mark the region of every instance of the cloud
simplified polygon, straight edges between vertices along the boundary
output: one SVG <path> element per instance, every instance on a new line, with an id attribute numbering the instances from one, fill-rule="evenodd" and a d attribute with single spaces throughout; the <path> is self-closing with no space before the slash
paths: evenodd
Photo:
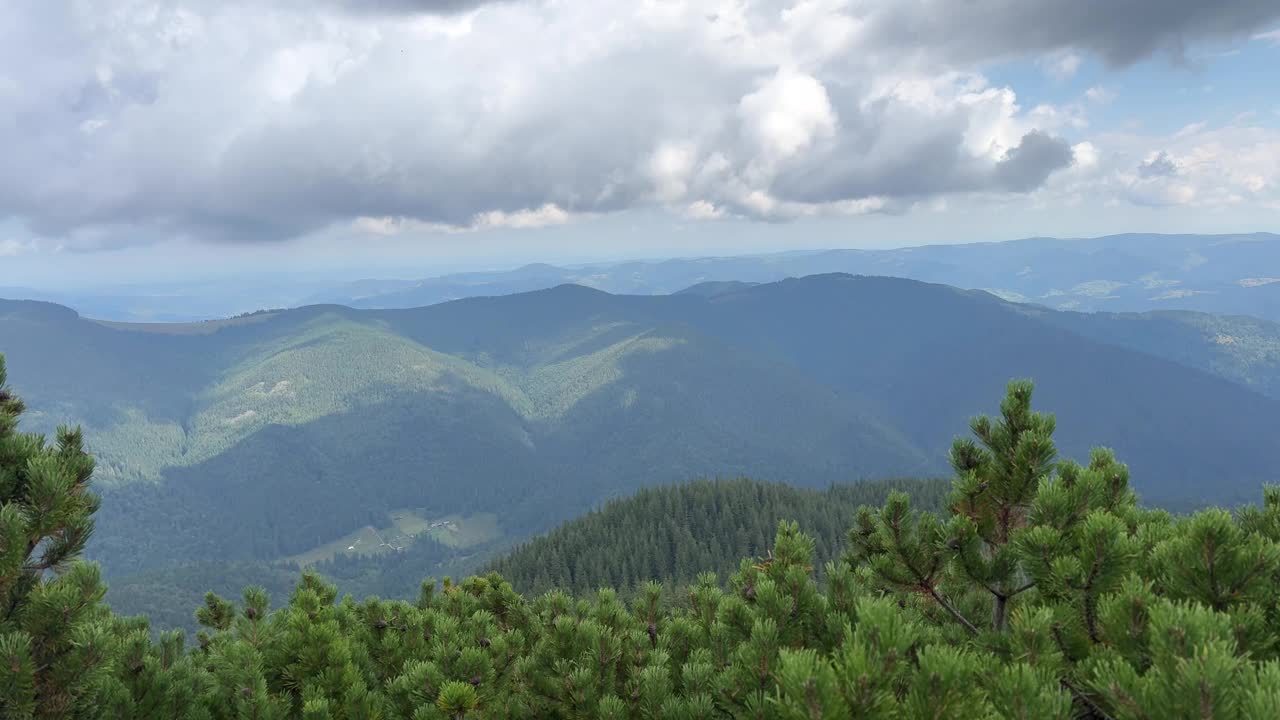
<path id="1" fill-rule="evenodd" d="M 950 0 L 900 0 L 886 5 L 883 12 L 874 13 L 869 31 L 891 43 L 925 45 L 954 59 L 980 60 L 1062 50 L 1095 54 L 1111 65 L 1125 66 L 1162 51 L 1179 57 L 1189 44 L 1246 38 L 1280 20 L 1280 4 L 1270 0 L 1129 0 L 1119 3 L 1114 0 L 973 0 L 961 3 Z"/>
<path id="2" fill-rule="evenodd" d="M 537 228 L 564 224 L 570 221 L 570 214 L 552 203 L 548 203 L 536 209 L 523 209 L 515 212 L 491 211 L 478 215 L 473 222 L 474 226 L 481 228 Z"/>
<path id="3" fill-rule="evenodd" d="M 1049 59 L 1042 61 L 1042 65 L 1049 76 L 1058 81 L 1068 80 L 1076 74 L 1083 62 L 1083 58 L 1079 54 L 1072 52 L 1062 52 Z"/>
<path id="4" fill-rule="evenodd" d="M 997 185 L 1013 192 L 1027 192 L 1042 185 L 1053 172 L 1068 167 L 1073 161 L 1073 150 L 1067 142 L 1038 131 L 1032 131 L 1023 137 L 1019 145 L 1009 150 L 1006 155 L 993 169 L 993 177 Z"/>
<path id="5" fill-rule="evenodd" d="M 687 218 L 698 220 L 708 220 L 721 218 L 725 214 L 722 208 L 718 208 L 707 201 L 700 200 L 689 204 L 684 213 Z"/>
<path id="6" fill-rule="evenodd" d="M 1253 39 L 1270 43 L 1277 46 L 1280 46 L 1280 29 L 1276 29 L 1268 32 L 1259 33 L 1253 36 Z"/>
<path id="7" fill-rule="evenodd" d="M 1101 86 L 1092 86 L 1085 91 L 1084 96 L 1089 102 L 1098 103 L 1106 103 L 1110 102 L 1116 98 L 1116 93 L 1113 91 Z"/>
<path id="8" fill-rule="evenodd" d="M 394 236 L 406 233 L 437 233 L 452 234 L 503 228 L 522 229 L 539 228 L 565 224 L 574 220 L 575 216 L 549 202 L 538 208 L 523 209 L 512 212 L 496 210 L 479 213 L 464 224 L 448 224 L 423 221 L 404 216 L 358 217 L 351 223 L 351 229 L 361 233 L 380 236 Z"/>
<path id="9" fill-rule="evenodd" d="M 225 2 L 105 0 L 101 3 L 22 3 L 0 33 L 0 143 L 9 153 L 0 169 L 0 219 L 15 219 L 33 234 L 87 249 L 176 238 L 234 242 L 281 240 L 336 227 L 374 234 L 398 234 L 409 228 L 537 227 L 638 207 L 664 207 L 679 215 L 777 220 L 819 214 L 892 213 L 954 194 L 1037 192 L 1060 175 L 1084 178 L 1067 137 L 1085 131 L 1084 105 L 1020 107 L 1014 88 L 993 86 L 974 68 L 978 62 L 1011 56 L 1103 59 L 1118 64 L 1182 44 L 1258 33 L 1280 12 L 1274 3 L 1227 0 L 1206 13 L 1188 0 L 1135 0 L 1121 13 L 1103 1 L 975 0 L 970 3 L 917 0 L 600 0 L 594 2 L 427 0 Z"/>
<path id="10" fill-rule="evenodd" d="M 0 258 L 11 257 L 15 257 L 27 254 L 35 251 L 35 243 L 32 241 L 21 241 L 14 238 L 0 238 Z"/>
<path id="11" fill-rule="evenodd" d="M 1050 201 L 1065 202 L 1072 198 L 1087 199 L 1096 205 L 1119 201 L 1146 207 L 1180 206 L 1207 210 L 1280 209 L 1280 184 L 1273 181 L 1280 164 L 1280 130 L 1266 127 L 1248 127 L 1232 124 L 1214 127 L 1199 122 L 1163 136 L 1146 136 L 1127 133 L 1102 134 L 1089 141 L 1087 149 L 1078 144 L 1074 148 L 1075 163 L 1070 169 L 1050 177 L 1036 195 Z"/>
<path id="12" fill-rule="evenodd" d="M 469 11 L 483 5 L 505 0 L 321 0 L 320 4 L 327 4 L 353 13 L 386 14 L 410 14 L 447 15 Z M 315 3 L 309 3 L 314 7 Z"/>
<path id="13" fill-rule="evenodd" d="M 1170 156 L 1164 152 L 1160 152 L 1139 164 L 1137 171 L 1139 176 L 1143 178 L 1164 177 L 1176 175 L 1178 171 L 1178 166 Z"/>

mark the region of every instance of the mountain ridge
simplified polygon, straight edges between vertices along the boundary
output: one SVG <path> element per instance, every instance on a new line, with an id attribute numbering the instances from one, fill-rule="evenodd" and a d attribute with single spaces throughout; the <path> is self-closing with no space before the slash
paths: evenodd
<path id="1" fill-rule="evenodd" d="M 565 284 L 523 295 L 478 297 L 415 309 L 372 311 L 325 304 L 235 319 L 211 328 L 109 326 L 57 310 L 31 317 L 31 305 L 0 304 L 0 330 L 16 387 L 29 399 L 33 428 L 48 431 L 59 422 L 83 423 L 97 456 L 104 504 L 91 553 L 113 573 L 142 571 L 175 562 L 279 560 L 327 546 L 360 527 L 386 527 L 390 514 L 409 509 L 426 520 L 496 513 L 501 539 L 485 553 L 645 485 L 708 476 L 748 475 L 805 487 L 876 477 L 935 474 L 945 469 L 945 449 L 956 432 L 1012 377 L 1033 376 L 1044 406 L 1060 414 L 1063 453 L 1080 459 L 1099 442 L 1114 442 L 1146 497 L 1177 507 L 1248 500 L 1280 460 L 1264 429 L 1280 423 L 1280 402 L 1245 384 L 1241 373 L 1274 378 L 1274 365 L 1220 365 L 1227 349 L 1181 325 L 1143 334 L 1126 347 L 1095 324 L 1112 320 L 1011 304 L 989 293 L 890 277 L 830 273 L 702 295 L 630 296 Z M 1169 347 L 1194 337 L 1204 355 L 1169 359 Z M 145 517 L 171 517 L 165 528 L 149 526 Z"/>

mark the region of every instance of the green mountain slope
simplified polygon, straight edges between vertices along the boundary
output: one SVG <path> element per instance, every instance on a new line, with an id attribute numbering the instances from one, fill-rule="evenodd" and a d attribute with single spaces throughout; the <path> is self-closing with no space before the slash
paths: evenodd
<path id="1" fill-rule="evenodd" d="M 360 540 L 410 514 L 427 527 L 456 518 L 491 518 L 483 533 L 465 521 L 459 531 L 471 540 L 436 547 L 410 533 L 399 543 L 424 569 L 474 561 L 640 487 L 706 477 L 746 475 L 813 489 L 867 477 L 926 476 L 942 470 L 948 440 L 1012 377 L 1030 377 L 1064 422 L 1059 445 L 1073 458 L 1106 441 L 1134 468 L 1135 484 L 1150 501 L 1177 507 L 1252 498 L 1280 464 L 1272 429 L 1280 425 L 1280 403 L 1230 380 L 1229 367 L 1179 356 L 1153 339 L 1123 346 L 1101 329 L 1067 327 L 1095 316 L 1048 317 L 983 293 L 896 279 L 833 275 L 670 296 L 618 296 L 572 285 L 510 297 L 477 298 L 412 310 L 364 311 L 323 305 L 220 322 L 162 326 L 97 323 L 50 304 L 0 302 L 0 351 L 8 353 L 16 387 L 32 406 L 31 428 L 49 430 L 60 422 L 83 423 L 99 461 L 103 504 L 90 553 L 115 577 L 182 563 L 283 561 L 319 557 L 354 563 L 373 562 Z M 1248 366 L 1266 376 L 1271 365 Z"/>
<path id="2" fill-rule="evenodd" d="M 1028 307 L 1029 313 L 1077 333 L 1109 343 L 1143 351 L 1211 372 L 1273 398 L 1280 399 L 1280 324 L 1250 317 L 1177 311 L 1142 313 L 1056 313 Z"/>
<path id="3" fill-rule="evenodd" d="M 1039 395 L 1055 408 L 1064 428 L 1058 444 L 1067 455 L 1081 458 L 1092 446 L 1108 443 L 1135 469 L 1135 484 L 1151 502 L 1180 506 L 1210 501 L 1241 502 L 1262 483 L 1277 479 L 1274 463 L 1280 459 L 1272 431 L 1280 403 L 1228 380 L 1163 357 L 1159 348 L 1141 352 L 1089 338 L 1027 314 L 1024 306 L 1004 302 L 988 294 L 894 279 L 828 275 L 780 282 L 712 298 L 697 315 L 697 327 L 730 343 L 774 355 L 828 386 L 857 393 L 884 420 L 931 453 L 940 454 L 956 426 L 962 426 L 972 407 L 979 407 L 1011 377 L 1032 377 Z"/>
<path id="4" fill-rule="evenodd" d="M 105 502 L 92 552 L 115 574 L 176 562 L 234 559 L 281 560 L 309 552 L 364 526 L 386 527 L 389 512 L 418 507 L 429 521 L 453 514 L 499 513 L 501 533 L 515 540 L 644 484 L 750 471 L 797 484 L 817 485 L 853 477 L 924 470 L 931 461 L 892 429 L 789 367 L 733 349 L 684 327 L 561 312 L 557 305 L 568 290 L 531 302 L 533 316 L 516 324 L 447 318 L 438 332 L 416 314 L 369 314 L 337 308 L 312 308 L 218 328 L 215 332 L 99 325 L 64 313 L 15 341 L 14 373 L 41 377 L 41 367 L 98 378 L 95 403 L 76 409 L 70 391 L 52 396 L 35 380 L 26 387 L 36 408 L 49 408 L 36 422 L 75 421 L 94 431 L 93 449 L 101 458 Z M 181 377 L 182 367 L 208 368 L 222 361 L 221 372 L 192 371 L 187 387 L 148 387 L 148 377 Z M 79 336 L 98 346 L 92 353 L 23 352 L 20 348 L 82 345 Z M 119 381 L 107 372 L 128 367 L 124 349 L 137 342 L 136 378 Z M 4 317 L 5 328 L 24 322 L 16 309 Z M 448 352 L 427 347 L 428 336 Z"/>
<path id="5" fill-rule="evenodd" d="M 762 556 L 770 546 L 780 520 L 794 520 L 815 542 L 815 568 L 837 557 L 845 546 L 845 535 L 858 507 L 881 505 L 893 489 L 909 493 L 916 508 L 934 511 L 940 509 L 951 484 L 942 480 L 871 481 L 833 486 L 825 490 L 800 489 L 780 484 L 741 479 L 697 482 L 642 490 L 632 497 L 620 499 L 526 543 L 488 566 L 525 593 L 540 594 L 556 588 L 580 595 L 604 587 L 628 589 L 651 579 L 678 586 L 692 583 L 703 572 L 717 572 L 722 578 L 737 570 L 742 558 Z"/>

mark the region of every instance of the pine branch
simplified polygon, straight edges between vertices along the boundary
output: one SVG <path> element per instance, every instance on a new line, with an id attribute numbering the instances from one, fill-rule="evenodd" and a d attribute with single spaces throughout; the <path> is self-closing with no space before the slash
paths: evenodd
<path id="1" fill-rule="evenodd" d="M 1077 700 L 1084 704 L 1093 716 L 1102 720 L 1116 720 L 1111 716 L 1105 710 L 1067 679 L 1063 678 L 1060 682 L 1073 696 Z"/>
<path id="2" fill-rule="evenodd" d="M 980 633 L 975 625 L 966 618 L 937 592 L 935 588 L 930 585 L 922 584 L 921 588 L 926 592 L 945 610 L 956 620 L 964 626 L 971 634 L 976 635 Z"/>
<path id="3" fill-rule="evenodd" d="M 1007 597 L 1011 598 L 1035 587 L 1038 583 L 1034 580 L 1031 580 L 1008 593 Z"/>

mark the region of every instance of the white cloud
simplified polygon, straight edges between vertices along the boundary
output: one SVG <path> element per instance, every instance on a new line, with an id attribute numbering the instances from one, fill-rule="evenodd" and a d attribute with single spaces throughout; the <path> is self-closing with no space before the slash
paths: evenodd
<path id="1" fill-rule="evenodd" d="M 507 212 L 496 210 L 478 214 L 472 223 L 475 228 L 537 228 L 564 224 L 570 221 L 571 217 L 570 213 L 552 203 L 548 203 L 538 208 L 528 209 L 523 209 L 513 212 Z"/>
<path id="2" fill-rule="evenodd" d="M 388 216 L 376 217 L 362 216 L 355 219 L 352 224 L 352 228 L 359 232 L 383 236 L 392 236 L 397 235 L 405 231 L 407 227 L 406 219 Z"/>
<path id="3" fill-rule="evenodd" d="M 21 241 L 14 238 L 2 238 L 0 241 L 0 257 L 15 257 L 33 252 L 36 250 L 34 241 Z"/>
<path id="4" fill-rule="evenodd" d="M 1047 74 L 1056 81 L 1064 81 L 1073 78 L 1083 63 L 1083 57 L 1073 52 L 1063 52 L 1042 61 L 1041 64 Z"/>
<path id="5" fill-rule="evenodd" d="M 1083 170 L 1090 170 L 1096 167 L 1099 163 L 1099 154 L 1097 149 L 1090 141 L 1083 141 L 1072 146 L 1072 150 L 1075 161 L 1075 166 Z"/>
<path id="6" fill-rule="evenodd" d="M 1276 29 L 1268 32 L 1259 33 L 1253 36 L 1253 40 L 1263 41 L 1280 47 L 1280 29 Z"/>
<path id="7" fill-rule="evenodd" d="M 87 135 L 91 135 L 106 126 L 108 121 L 101 118 L 90 118 L 83 121 L 79 126 L 80 132 Z"/>
<path id="8" fill-rule="evenodd" d="M 685 216 L 691 219 L 700 220 L 709 220 L 724 217 L 725 213 L 723 209 L 717 207 L 711 203 L 704 200 L 698 200 L 689 204 L 685 210 Z"/>
<path id="9" fill-rule="evenodd" d="M 1106 103 L 1110 102 L 1116 98 L 1116 93 L 1113 91 L 1101 86 L 1093 86 L 1086 90 L 1084 94 L 1085 99 L 1094 103 Z"/>
<path id="10" fill-rule="evenodd" d="M 1120 63 L 1150 54 L 1170 39 L 1226 38 L 1258 29 L 1257 13 L 1230 0 L 1211 17 L 1183 0 L 1120 42 L 1119 29 L 1073 5 L 1026 0 L 1034 8 L 1014 13 L 1000 0 L 981 0 L 973 13 L 941 0 L 602 0 L 594 2 L 478 2 L 474 0 L 168 1 L 152 4 L 105 0 L 101 3 L 23 3 L 0 29 L 0 68 L 23 67 L 22 78 L 0 72 L 0 104 L 26 120 L 20 133 L 0 123 L 0 145 L 12 151 L 0 170 L 0 217 L 79 246 L 106 247 L 168 238 L 277 240 L 337 227 L 371 235 L 556 225 L 586 215 L 657 205 L 683 216 L 782 218 L 901 210 L 955 196 L 1033 192 L 1045 197 L 1074 182 L 1073 197 L 1085 194 L 1085 181 L 1120 183 L 1107 158 L 1133 153 L 1091 136 L 1085 102 L 1022 107 L 1015 87 L 995 86 L 975 68 L 992 59 L 1047 58 L 1046 70 L 1067 77 L 1089 56 Z M 1251 167 L 1232 180 L 1241 199 L 1270 201 L 1267 168 Z M 1196 162 L 1234 164 L 1237 159 L 1221 153 Z M 1197 202 L 1212 195 L 1188 174 Z M 1101 102 L 1105 91 L 1095 87 L 1083 100 Z"/>
<path id="11" fill-rule="evenodd" d="M 649 162 L 649 173 L 658 198 L 665 202 L 675 202 L 686 196 L 691 175 L 695 169 L 696 149 L 691 143 L 669 142 L 660 145 L 653 153 Z"/>
<path id="12" fill-rule="evenodd" d="M 478 213 L 467 222 L 459 224 L 429 222 L 403 216 L 360 216 L 351 223 L 351 228 L 359 233 L 380 236 L 394 236 L 412 233 L 437 233 L 452 234 L 502 228 L 519 229 L 532 229 L 566 224 L 576 217 L 551 202 L 539 207 L 522 209 L 510 212 L 496 210 Z"/>
<path id="13" fill-rule="evenodd" d="M 739 112 L 748 133 L 755 142 L 765 161 L 787 159 L 808 148 L 817 140 L 831 137 L 836 131 L 836 116 L 824 86 L 814 77 L 783 68 L 758 89 L 742 98 L 739 104 Z"/>
<path id="14" fill-rule="evenodd" d="M 1101 204 L 1117 198 L 1135 205 L 1153 207 L 1176 206 L 1205 209 L 1280 207 L 1280 185 L 1272 179 L 1280 176 L 1280 129 L 1229 124 L 1215 128 L 1199 122 L 1170 134 L 1157 136 L 1122 133 L 1100 135 L 1073 147 L 1076 163 L 1071 172 L 1051 180 L 1038 194 L 1053 197 L 1084 195 Z"/>

